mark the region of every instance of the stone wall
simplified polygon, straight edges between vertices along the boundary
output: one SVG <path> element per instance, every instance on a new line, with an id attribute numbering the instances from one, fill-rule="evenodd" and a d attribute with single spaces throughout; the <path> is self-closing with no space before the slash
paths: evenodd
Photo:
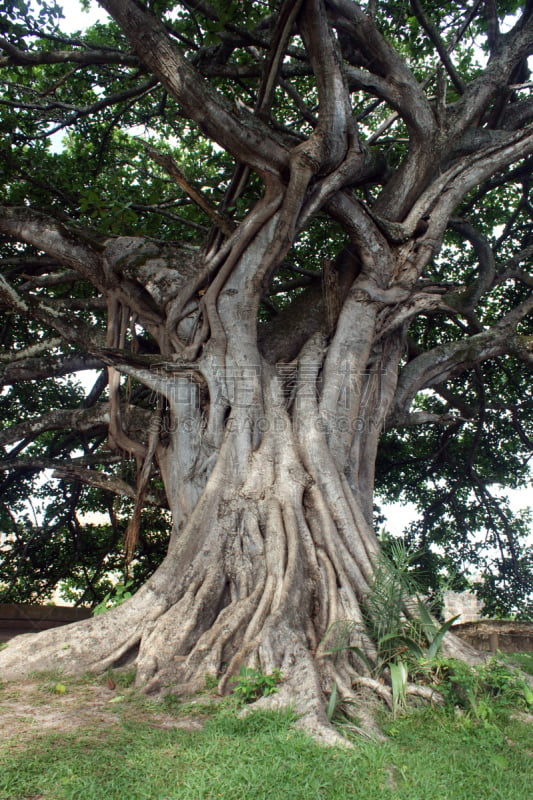
<path id="1" fill-rule="evenodd" d="M 452 632 L 479 650 L 493 652 L 499 651 L 504 652 L 533 652 L 533 623 L 495 620 L 478 620 L 452 626 Z"/>
<path id="2" fill-rule="evenodd" d="M 467 591 L 459 593 L 457 592 L 449 591 L 444 593 L 444 602 L 443 615 L 445 620 L 460 615 L 457 623 L 466 623 L 480 619 L 482 604 L 472 592 Z"/>
<path id="3" fill-rule="evenodd" d="M 33 633 L 50 628 L 68 624 L 92 616 L 92 612 L 88 609 L 57 606 L 47 606 L 27 604 L 0 604 L 0 642 L 5 642 L 17 635 L 24 633 Z"/>

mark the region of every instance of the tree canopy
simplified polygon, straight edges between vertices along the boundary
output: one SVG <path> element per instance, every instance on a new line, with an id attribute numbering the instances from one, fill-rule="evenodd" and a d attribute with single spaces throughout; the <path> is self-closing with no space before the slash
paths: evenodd
<path id="1" fill-rule="evenodd" d="M 465 568 L 473 564 L 481 574 L 479 590 L 490 613 L 531 613 L 533 563 L 526 544 L 529 517 L 513 513 L 496 488 L 527 485 L 532 445 L 531 346 L 533 105 L 528 61 L 533 41 L 532 4 L 515 2 L 438 3 L 400 0 L 362 5 L 346 0 L 326 2 L 101 2 L 115 18 L 72 37 L 61 34 L 61 10 L 53 1 L 0 3 L 2 92 L 0 96 L 2 208 L 0 213 L 2 432 L 0 518 L 5 539 L 0 572 L 4 600 L 43 599 L 62 578 L 78 602 L 96 604 L 108 589 L 107 572 L 123 570 L 122 540 L 138 494 L 140 466 L 153 413 L 165 414 L 155 383 L 143 378 L 164 356 L 154 331 L 165 314 L 177 322 L 194 295 L 201 298 L 210 284 L 197 257 L 248 226 L 251 211 L 279 180 L 297 197 L 304 187 L 305 205 L 291 218 L 291 198 L 286 203 L 287 230 L 279 230 L 280 256 L 264 275 L 258 315 L 263 352 L 271 362 L 290 363 L 325 313 L 326 327 L 336 324 L 338 298 L 326 290 L 328 274 L 336 284 L 345 281 L 338 255 L 351 249 L 363 263 L 386 242 L 404 251 L 404 279 L 378 281 L 369 274 L 362 289 L 380 308 L 382 348 L 387 332 L 402 332 L 398 386 L 383 423 L 376 475 L 377 498 L 415 502 L 421 516 L 406 536 L 420 552 L 420 570 L 433 591 L 444 577 L 454 588 L 463 586 Z M 141 585 L 165 555 L 170 527 L 167 495 L 154 462 L 132 568 L 135 585 Z M 206 341 L 206 303 L 190 334 L 196 357 Z M 109 385 L 109 365 L 122 373 L 119 388 Z M 90 510 L 105 513 L 107 522 L 86 521 Z M 118 401 L 122 428 L 112 427 Z M 126 297 L 130 315 L 115 312 Z"/>
<path id="2" fill-rule="evenodd" d="M 353 248 L 362 235 L 347 223 L 347 196 L 391 240 L 401 242 L 417 225 L 436 228 L 424 246 L 433 249 L 413 292 L 384 299 L 389 328 L 407 328 L 396 397 L 388 414 L 378 456 L 376 489 L 380 499 L 413 501 L 421 514 L 406 536 L 420 552 L 421 573 L 434 590 L 443 576 L 451 587 L 463 587 L 465 566 L 475 565 L 481 575 L 479 591 L 491 613 L 529 613 L 533 563 L 525 543 L 530 519 L 513 513 L 494 488 L 527 484 L 531 451 L 531 259 L 533 252 L 531 186 L 533 105 L 528 62 L 532 41 L 530 3 L 369 2 L 368 9 L 346 0 L 320 4 L 320 24 L 332 31 L 331 73 L 342 59 L 342 73 L 322 75 L 317 69 L 319 30 L 299 31 L 295 23 L 302 3 L 153 2 L 135 4 L 135 13 L 104 3 L 116 18 L 72 37 L 61 34 L 61 9 L 53 2 L 33 4 L 20 0 L 0 7 L 2 159 L 1 272 L 2 473 L 0 513 L 5 540 L 0 575 L 4 600 L 44 598 L 61 578 L 79 602 L 96 604 L 109 588 L 106 573 L 123 569 L 122 541 L 136 493 L 135 452 L 108 448 L 109 404 L 106 339 L 110 311 L 105 289 L 115 283 L 135 310 L 121 338 L 130 364 L 157 352 L 149 326 L 160 312 L 157 286 L 114 263 L 114 275 L 104 275 L 97 261 L 105 243 L 119 237 L 143 237 L 157 251 L 178 244 L 182 261 L 244 223 L 269 172 L 285 178 L 293 158 L 316 159 L 304 142 L 320 140 L 321 164 L 338 161 L 334 131 L 333 82 L 345 82 L 352 131 L 365 158 L 347 167 L 325 207 L 318 187 L 291 246 L 267 280 L 258 311 L 265 338 L 270 338 L 276 360 L 291 360 L 325 294 L 320 276 L 351 238 Z M 138 586 L 164 557 L 169 527 L 165 495 L 155 470 L 132 569 Z M 132 375 L 121 382 L 120 395 L 131 439 L 147 427 L 156 393 Z M 285 315 L 302 315 L 304 334 L 289 352 L 285 347 Z M 433 196 L 411 210 L 419 185 L 433 181 Z M 108 522 L 90 523 L 89 511 L 105 512 Z M 436 206 L 437 191 L 446 196 L 445 211 Z M 79 377 L 91 369 L 92 388 Z"/>

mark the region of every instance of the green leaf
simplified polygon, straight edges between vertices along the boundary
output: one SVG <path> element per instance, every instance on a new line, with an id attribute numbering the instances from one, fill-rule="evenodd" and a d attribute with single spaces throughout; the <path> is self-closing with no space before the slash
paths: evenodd
<path id="1" fill-rule="evenodd" d="M 390 663 L 390 668 L 393 703 L 393 715 L 395 716 L 401 708 L 405 706 L 406 702 L 406 698 L 408 675 L 408 670 L 406 664 L 400 661 Z"/>
<path id="2" fill-rule="evenodd" d="M 461 615 L 456 615 L 443 624 L 436 634 L 427 651 L 427 658 L 432 659 L 437 655 L 445 635 L 459 617 Z"/>
<path id="3" fill-rule="evenodd" d="M 327 720 L 331 721 L 335 713 L 337 706 L 337 701 L 338 693 L 337 684 L 334 680 L 332 687 L 326 711 Z"/>
<path id="4" fill-rule="evenodd" d="M 404 645 L 412 655 L 417 658 L 423 658 L 425 654 L 424 651 L 417 642 L 408 636 L 396 634 L 390 634 L 379 639 L 378 645 L 380 650 L 382 650 L 384 645 L 391 644 Z"/>

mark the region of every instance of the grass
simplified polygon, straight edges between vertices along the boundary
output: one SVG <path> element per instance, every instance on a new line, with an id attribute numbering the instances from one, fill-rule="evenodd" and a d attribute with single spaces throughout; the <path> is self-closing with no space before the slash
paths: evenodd
<path id="1" fill-rule="evenodd" d="M 389 740 L 381 745 L 357 739 L 353 749 L 320 747 L 293 726 L 293 715 L 255 712 L 243 719 L 237 717 L 233 700 L 210 705 L 202 698 L 185 706 L 188 717 L 196 710 L 205 722 L 202 730 L 169 729 L 153 724 L 156 711 L 175 721 L 183 719 L 184 709 L 170 703 L 158 704 L 139 697 L 132 688 L 124 688 L 125 702 L 111 707 L 119 714 L 117 724 L 85 727 L 74 732 L 38 734 L 21 746 L 14 737 L 0 751 L 0 799 L 9 800 L 37 797 L 46 800 L 170 800 L 242 800 L 251 796 L 260 800 L 332 800 L 350 798 L 365 800 L 491 800 L 529 800 L 533 783 L 533 741 L 531 717 L 498 719 L 497 725 L 428 708 L 413 710 L 396 720 L 384 716 L 382 723 Z M 75 683 L 66 679 L 67 695 L 86 692 L 90 682 Z M 35 692 L 58 704 L 68 702 L 46 691 L 50 675 Z"/>
<path id="2" fill-rule="evenodd" d="M 533 675 L 533 652 L 524 652 L 522 653 L 514 653 L 509 660 L 517 664 L 520 668 L 522 670 L 530 675 Z"/>

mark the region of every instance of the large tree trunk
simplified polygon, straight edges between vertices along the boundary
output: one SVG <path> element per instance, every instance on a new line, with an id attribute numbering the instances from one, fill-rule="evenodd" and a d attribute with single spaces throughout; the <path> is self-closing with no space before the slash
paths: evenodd
<path id="1" fill-rule="evenodd" d="M 131 660 L 137 666 L 137 683 L 148 691 L 192 692 L 204 686 L 206 675 L 218 676 L 222 692 L 244 664 L 257 667 L 266 673 L 279 669 L 284 679 L 269 703 L 292 705 L 306 727 L 330 742 L 338 740 L 325 715 L 326 697 L 334 681 L 346 697 L 367 672 L 367 665 L 350 651 L 331 659 L 320 645 L 333 623 L 351 620 L 359 648 L 374 662 L 376 648 L 365 632 L 361 606 L 371 581 L 378 543 L 372 528 L 373 476 L 378 437 L 395 391 L 402 337 L 396 333 L 376 343 L 377 307 L 354 283 L 345 300 L 332 337 L 323 324 L 291 362 L 272 364 L 267 342 L 259 350 L 255 314 L 243 313 L 249 258 L 261 262 L 272 243 L 272 225 L 267 225 L 248 250 L 218 298 L 210 329 L 221 328 L 183 375 L 183 364 L 168 358 L 154 371 L 167 399 L 167 413 L 159 418 L 157 457 L 174 522 L 167 558 L 144 587 L 129 601 L 104 615 L 61 629 L 18 638 L 0 656 L 3 678 L 13 678 L 36 669 L 61 668 L 68 673 L 104 670 Z"/>
<path id="2" fill-rule="evenodd" d="M 156 239 L 93 237 L 78 229 L 78 198 L 70 227 L 25 205 L 0 209 L 0 233 L 45 253 L 96 288 L 98 302 L 107 301 L 107 339 L 38 294 L 0 278 L 0 298 L 7 308 L 58 334 L 68 345 L 96 356 L 109 366 L 109 403 L 99 417 L 109 423 L 110 445 L 142 462 L 131 532 L 135 531 L 153 457 L 157 462 L 174 522 L 166 559 L 142 589 L 120 608 L 74 626 L 16 639 L 0 655 L 1 678 L 58 666 L 72 674 L 135 661 L 138 684 L 150 690 L 191 691 L 203 685 L 206 674 L 218 676 L 223 691 L 243 664 L 283 673 L 280 691 L 267 701 L 292 704 L 308 727 L 335 741 L 324 714 L 325 698 L 334 681 L 345 696 L 362 680 L 387 698 L 390 692 L 366 673 L 377 653 L 363 626 L 364 599 L 372 582 L 379 546 L 372 528 L 374 476 L 378 439 L 386 421 L 443 422 L 446 415 L 410 414 L 413 397 L 490 358 L 510 353 L 531 364 L 530 344 L 519 327 L 532 307 L 528 297 L 496 321 L 473 314 L 475 303 L 502 279 L 528 282 L 516 269 L 529 255 L 528 246 L 498 274 L 488 239 L 459 221 L 480 256 L 479 277 L 442 284 L 439 275 L 420 280 L 440 248 L 449 220 L 463 198 L 494 175 L 533 153 L 529 105 L 516 97 L 516 73 L 532 50 L 530 3 L 509 34 L 493 39 L 487 69 L 464 86 L 450 60 L 450 49 L 436 79 L 436 97 L 431 75 L 421 83 L 379 28 L 381 15 L 344 0 L 286 0 L 255 29 L 235 31 L 220 50 L 222 69 L 233 50 L 259 48 L 253 112 L 230 101 L 241 79 L 220 91 L 199 72 L 217 49 L 184 45 L 183 53 L 167 26 L 134 0 L 100 0 L 120 27 L 137 56 L 140 76 L 147 70 L 179 107 L 179 114 L 234 158 L 235 173 L 217 209 L 181 176 L 179 181 L 217 228 L 193 252 Z M 284 271 L 285 258 L 304 231 L 315 242 L 317 217 L 334 222 L 349 244 L 332 264 L 311 259 L 310 287 L 274 320 L 258 325 L 262 300 Z M 157 407 L 146 441 L 133 441 L 120 407 L 120 371 L 158 394 Z M 408 325 L 421 314 L 459 314 L 458 332 L 400 367 Z M 362 658 L 348 648 L 334 658 L 325 654 L 324 637 L 335 623 L 350 620 Z M 286 63 L 298 80 L 284 95 L 301 123 L 282 126 L 273 100 Z M 21 53 L 19 45 L 8 48 L 5 64 L 41 64 Z M 508 98 L 509 118 L 499 113 L 493 130 L 491 105 L 499 94 Z M 154 158 L 174 180 L 179 170 L 171 158 L 155 153 Z M 447 636 L 447 651 L 471 659 L 473 651 Z M 386 144 L 379 137 L 399 118 L 401 138 Z M 248 214 L 226 217 L 242 190 Z M 142 329 L 150 353 L 138 353 L 134 346 L 137 326 Z M 69 473 L 94 483 L 95 471 L 71 467 Z M 203 9 L 209 19 L 207 43 L 216 30 L 216 13 Z M 398 166 L 386 165 L 389 152 L 396 162 L 407 134 L 409 142 Z M 453 102 L 447 103 L 446 72 L 454 83 Z M 56 425 L 47 414 L 41 432 Z M 457 22 L 457 42 L 468 28 Z M 288 46 L 297 31 L 296 57 Z M 424 21 L 430 39 L 441 36 Z M 361 136 L 357 119 L 370 126 Z M 498 28 L 495 9 L 489 27 Z"/>
<path id="3" fill-rule="evenodd" d="M 308 416 L 316 400 L 311 366 L 316 373 L 316 361 L 311 353 L 297 389 L 294 412 L 291 416 L 274 370 L 263 362 L 263 374 L 254 377 L 255 388 L 263 392 L 264 404 L 261 416 L 251 407 L 240 408 L 227 423 L 224 439 L 203 494 L 182 531 L 175 532 L 166 560 L 136 596 L 119 608 L 82 624 L 14 641 L 3 655 L 2 675 L 15 677 L 26 670 L 61 667 L 67 672 L 100 671 L 135 657 L 138 684 L 151 691 L 166 688 L 185 694 L 204 687 L 206 674 L 220 677 L 223 689 L 243 664 L 256 666 L 267 673 L 278 668 L 285 678 L 275 702 L 292 704 L 314 730 L 325 726 L 325 696 L 335 678 L 339 686 L 351 686 L 346 664 L 334 666 L 331 659 L 320 657 L 320 643 L 331 624 L 342 619 L 362 623 L 360 604 L 372 575 L 372 556 L 378 546 L 360 503 L 356 501 L 344 475 L 337 470 L 317 413 Z M 366 639 L 357 643 L 373 658 L 372 643 Z M 243 385 L 252 378 L 243 375 Z"/>

